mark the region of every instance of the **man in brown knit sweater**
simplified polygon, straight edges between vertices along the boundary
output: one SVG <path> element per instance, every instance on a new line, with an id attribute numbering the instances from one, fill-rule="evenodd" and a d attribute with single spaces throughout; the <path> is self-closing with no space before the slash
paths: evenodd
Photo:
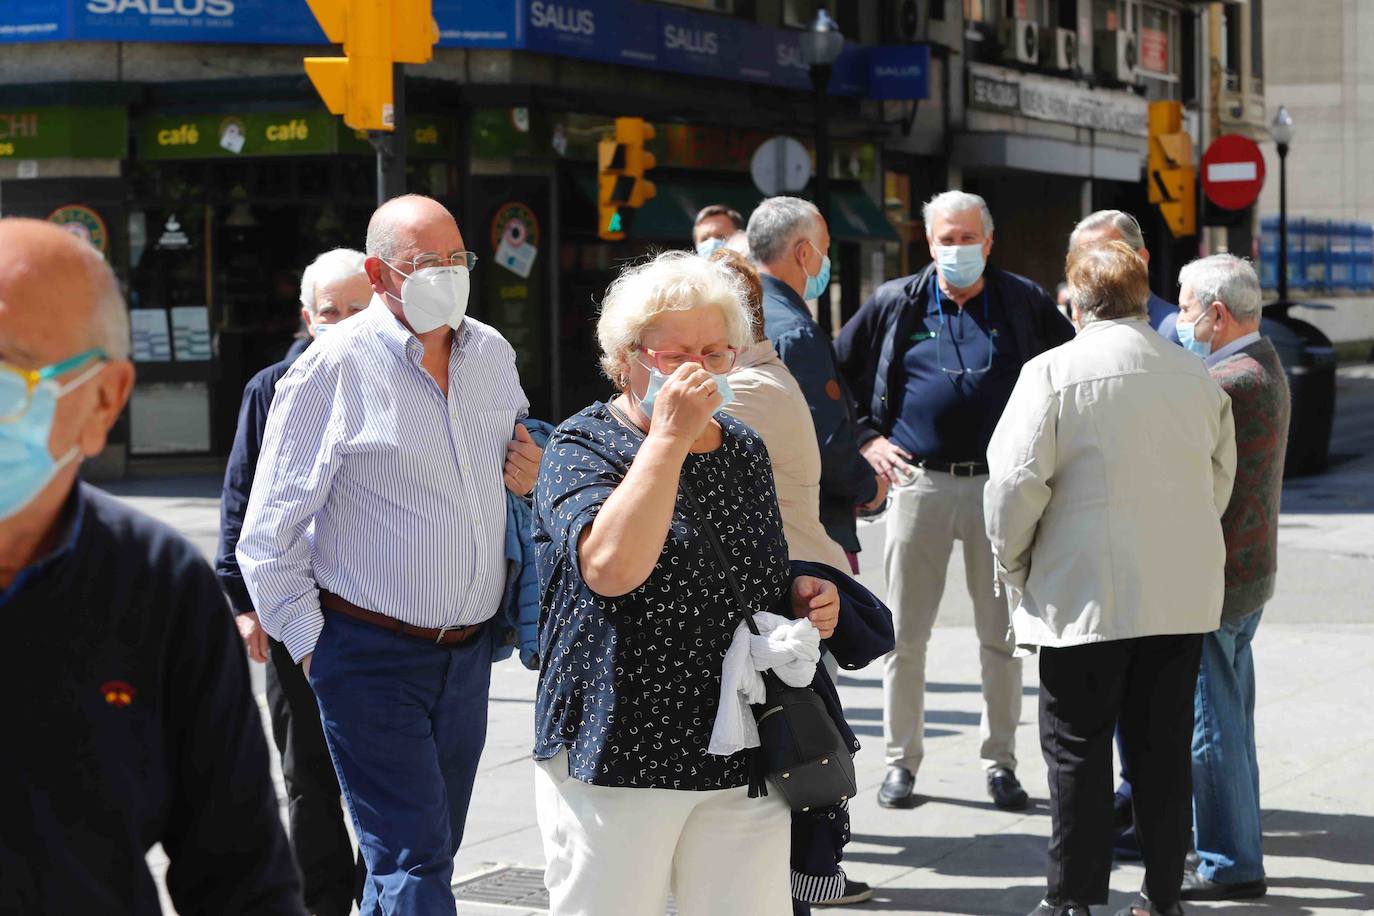
<path id="1" fill-rule="evenodd" d="M 1177 329 L 1183 345 L 1205 357 L 1211 375 L 1231 398 L 1238 454 L 1234 491 L 1221 521 L 1227 552 L 1222 626 L 1205 637 L 1196 694 L 1193 748 L 1193 778 L 1198 868 L 1185 874 L 1181 897 L 1196 900 L 1245 899 L 1265 894 L 1258 774 L 1254 732 L 1255 679 L 1251 644 L 1265 604 L 1275 589 L 1280 495 L 1290 415 L 1290 392 L 1276 349 L 1260 333 L 1260 284 L 1251 264 L 1223 253 L 1194 261 L 1183 268 Z"/>

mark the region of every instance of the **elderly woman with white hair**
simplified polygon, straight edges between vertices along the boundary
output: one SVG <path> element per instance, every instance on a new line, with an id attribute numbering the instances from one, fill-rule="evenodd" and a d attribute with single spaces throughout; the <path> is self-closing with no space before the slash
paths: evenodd
<path id="1" fill-rule="evenodd" d="M 1111 864 L 1113 732 L 1119 722 L 1122 757 L 1132 770 L 1135 820 L 1146 869 L 1144 892 L 1120 916 L 1181 913 L 1180 890 L 1192 819 L 1190 739 L 1203 634 L 1216 630 L 1221 620 L 1225 561 L 1221 517 L 1231 493 L 1236 467 L 1236 441 L 1230 401 L 1197 358 L 1155 333 L 1148 324 L 1146 265 L 1126 242 L 1113 241 L 1070 251 L 1066 270 L 1079 336 L 1025 363 L 989 446 L 984 515 L 999 577 L 1009 596 L 1016 645 L 1039 652 L 1041 749 L 1048 767 L 1052 824 L 1046 897 L 1032 916 L 1086 916 L 1089 906 L 1106 903 Z"/>
<path id="2" fill-rule="evenodd" d="M 749 608 L 810 620 L 822 639 L 832 637 L 841 614 L 836 584 L 790 566 L 768 453 L 756 433 L 719 410 L 732 398 L 727 373 L 754 338 L 737 279 L 727 268 L 689 253 L 670 252 L 624 271 L 605 295 L 598 327 L 603 369 L 620 393 L 608 403 L 595 403 L 563 423 L 549 441 L 535 493 L 535 534 L 543 605 L 540 632 L 542 666 L 536 700 L 536 797 L 553 915 L 664 913 L 670 889 L 683 916 L 787 916 L 789 912 L 789 808 L 777 793 L 752 798 L 749 751 L 719 756 L 708 751 L 721 698 L 722 665 L 742 613 L 726 578 L 732 572 Z M 731 566 L 724 570 L 711 543 L 708 522 Z"/>

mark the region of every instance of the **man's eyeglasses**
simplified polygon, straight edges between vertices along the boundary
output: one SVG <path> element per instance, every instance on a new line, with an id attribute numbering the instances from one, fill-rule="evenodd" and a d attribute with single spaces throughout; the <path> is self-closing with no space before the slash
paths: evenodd
<path id="1" fill-rule="evenodd" d="M 988 372 L 992 366 L 993 352 L 993 341 L 997 336 L 997 329 L 991 329 L 989 333 L 987 364 L 979 368 L 965 367 L 961 365 L 951 368 L 946 363 L 943 348 L 944 344 L 946 324 L 942 313 L 940 322 L 935 335 L 937 348 L 937 362 L 941 371 L 948 375 L 956 376 L 965 374 L 976 375 Z M 956 347 L 954 363 L 962 363 L 962 358 Z"/>
<path id="2" fill-rule="evenodd" d="M 478 259 L 471 251 L 456 250 L 444 255 L 429 253 L 422 253 L 410 259 L 392 258 L 382 258 L 384 262 L 398 271 L 408 267 L 407 273 L 433 268 L 464 267 L 471 271 Z"/>
<path id="3" fill-rule="evenodd" d="M 52 380 L 94 359 L 103 361 L 109 358 L 102 348 L 92 348 L 60 362 L 41 369 L 23 369 L 0 361 L 0 423 L 12 423 L 23 417 L 31 406 L 33 393 L 40 384 Z M 56 393 L 60 396 L 68 386 L 62 386 Z"/>
<path id="4" fill-rule="evenodd" d="M 697 355 L 673 351 L 655 350 L 645 347 L 639 347 L 641 351 L 649 355 L 655 368 L 665 375 L 670 375 L 687 362 L 694 362 L 699 364 L 709 373 L 718 375 L 728 373 L 734 367 L 738 354 L 734 347 L 705 354 Z"/>

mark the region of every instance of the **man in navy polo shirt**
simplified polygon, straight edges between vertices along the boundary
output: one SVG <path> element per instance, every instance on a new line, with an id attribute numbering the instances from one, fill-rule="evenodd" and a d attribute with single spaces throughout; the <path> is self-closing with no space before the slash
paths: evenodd
<path id="1" fill-rule="evenodd" d="M 986 449 L 1025 361 L 1073 337 L 1073 329 L 1041 287 L 1021 276 L 985 267 L 993 245 L 993 219 L 982 197 L 952 190 L 933 197 L 923 212 L 933 264 L 916 274 L 884 283 L 845 327 L 837 343 L 840 365 L 857 398 L 862 449 L 875 471 L 892 484 L 884 564 L 896 629 L 896 649 L 886 657 L 884 726 L 889 770 L 878 797 L 883 807 L 915 807 L 915 776 L 923 757 L 924 700 L 926 648 L 941 599 L 953 542 L 960 540 L 980 647 L 983 698 L 981 756 L 992 801 L 1000 808 L 1023 809 L 1029 801 L 1015 775 L 1014 736 L 1021 710 L 1021 662 L 1013 656 L 1007 604 L 994 591 L 994 565 L 983 521 L 983 489 L 988 477 Z"/>
<path id="2" fill-rule="evenodd" d="M 133 387 L 127 314 L 114 275 L 95 249 L 46 222 L 0 219 L 0 443 L 0 606 L 14 647 L 0 673 L 0 694 L 6 697 L 7 750 L 0 765 L 0 913 L 161 913 L 160 898 L 144 857 L 159 842 L 170 860 L 165 882 L 178 913 L 302 914 L 300 887 L 283 833 L 257 706 L 251 696 L 247 667 L 215 577 L 194 546 L 174 532 L 77 479 L 81 459 L 99 454 Z"/>

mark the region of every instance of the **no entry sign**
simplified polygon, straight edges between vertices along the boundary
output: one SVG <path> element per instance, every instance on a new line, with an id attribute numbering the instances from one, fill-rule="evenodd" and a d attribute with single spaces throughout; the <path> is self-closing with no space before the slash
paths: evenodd
<path id="1" fill-rule="evenodd" d="M 1245 209 L 1255 202 L 1264 183 L 1265 167 L 1261 152 L 1256 142 L 1237 134 L 1227 134 L 1219 137 L 1210 144 L 1202 159 L 1202 180 L 1204 193 L 1211 202 L 1221 208 L 1231 210 Z"/>

